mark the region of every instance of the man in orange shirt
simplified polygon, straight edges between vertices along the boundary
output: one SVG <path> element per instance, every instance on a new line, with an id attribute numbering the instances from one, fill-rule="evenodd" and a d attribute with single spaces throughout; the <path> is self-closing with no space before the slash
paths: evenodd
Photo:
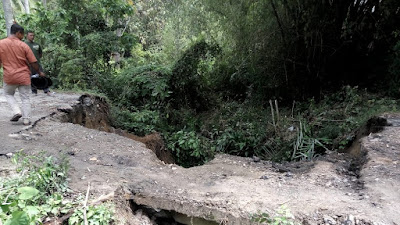
<path id="1" fill-rule="evenodd" d="M 24 28 L 17 24 L 13 24 L 10 31 L 11 35 L 7 38 L 0 40 L 0 63 L 3 67 L 3 87 L 5 96 L 14 114 L 10 121 L 18 121 L 22 116 L 24 125 L 30 125 L 31 104 L 30 101 L 31 81 L 30 76 L 31 72 L 28 63 L 37 71 L 40 76 L 45 76 L 45 74 L 39 70 L 39 66 L 35 57 L 29 46 L 21 40 L 24 38 Z M 22 103 L 22 112 L 14 96 L 16 89 L 18 89 Z"/>

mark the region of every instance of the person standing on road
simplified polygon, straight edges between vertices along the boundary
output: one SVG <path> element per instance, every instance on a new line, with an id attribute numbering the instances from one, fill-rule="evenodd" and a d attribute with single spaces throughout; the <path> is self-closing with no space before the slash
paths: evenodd
<path id="1" fill-rule="evenodd" d="M 25 43 L 29 46 L 36 58 L 39 66 L 40 72 L 41 70 L 43 73 L 43 69 L 41 65 L 40 60 L 42 57 L 42 49 L 40 45 L 34 42 L 35 34 L 33 31 L 27 31 L 26 39 Z M 37 87 L 32 84 L 31 86 L 32 92 L 33 94 L 37 94 Z M 50 95 L 50 91 L 48 87 L 44 89 L 43 88 L 44 93 Z M 31 75 L 35 75 L 36 74 L 36 70 L 34 70 L 31 66 Z"/>
<path id="2" fill-rule="evenodd" d="M 30 97 L 31 87 L 30 68 L 28 64 L 41 76 L 46 76 L 39 68 L 39 65 L 35 56 L 27 44 L 22 41 L 24 34 L 24 28 L 17 24 L 12 24 L 10 32 L 10 36 L 4 39 L 0 40 L 0 64 L 3 68 L 3 88 L 6 99 L 13 111 L 14 115 L 10 120 L 16 122 L 22 117 L 24 125 L 30 125 L 31 107 Z M 22 112 L 14 96 L 16 89 L 18 89 L 22 103 Z"/>

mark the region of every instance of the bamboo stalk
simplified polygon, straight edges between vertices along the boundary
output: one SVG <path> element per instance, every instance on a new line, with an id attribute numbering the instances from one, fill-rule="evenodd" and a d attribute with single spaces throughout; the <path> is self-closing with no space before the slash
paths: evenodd
<path id="1" fill-rule="evenodd" d="M 293 100 L 292 109 L 291 118 L 294 118 L 294 112 L 295 104 L 295 100 Z"/>
<path id="2" fill-rule="evenodd" d="M 275 132 L 276 133 L 277 129 L 276 131 L 276 126 L 274 113 L 274 109 L 273 105 L 272 100 L 269 100 L 270 105 L 271 109 L 272 120 Z"/>
<path id="3" fill-rule="evenodd" d="M 279 101 L 275 100 L 275 104 L 276 110 L 275 108 L 277 116 L 276 122 L 277 120 L 277 125 L 279 123 L 280 117 L 279 111 L 278 102 Z"/>
<path id="4" fill-rule="evenodd" d="M 84 204 L 84 209 L 83 213 L 84 219 L 84 224 L 87 225 L 88 225 L 87 214 L 86 215 L 87 211 L 87 204 L 89 195 L 90 187 L 90 183 L 89 181 L 87 191 Z"/>

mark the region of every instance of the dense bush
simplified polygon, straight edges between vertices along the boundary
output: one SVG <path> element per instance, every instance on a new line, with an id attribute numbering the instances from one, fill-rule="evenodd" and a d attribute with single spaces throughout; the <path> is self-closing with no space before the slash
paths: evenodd
<path id="1" fill-rule="evenodd" d="M 237 155 L 246 156 L 250 156 L 254 155 L 267 139 L 267 135 L 270 134 L 268 121 L 270 116 L 263 107 L 259 107 L 244 103 L 229 102 L 221 105 L 222 107 L 211 112 L 203 116 L 204 123 L 201 129 L 205 135 L 209 137 L 218 152 L 222 152 Z"/>
<path id="2" fill-rule="evenodd" d="M 218 53 L 219 49 L 218 46 L 208 44 L 208 43 L 203 40 L 198 41 L 185 51 L 181 58 L 176 62 L 172 70 L 171 76 L 168 82 L 169 87 L 172 93 L 170 100 L 174 108 L 185 107 L 195 109 L 199 111 L 203 111 L 208 109 L 210 105 L 212 96 L 210 92 L 212 91 L 210 87 L 208 76 L 212 66 L 207 63 L 209 58 Z"/>
<path id="3" fill-rule="evenodd" d="M 43 57 L 41 61 L 45 73 L 53 80 L 53 84 L 55 87 L 69 89 L 76 87 L 82 89 L 86 88 L 85 77 L 84 70 L 85 60 L 82 56 L 81 52 L 77 50 L 70 49 L 64 45 L 60 44 L 46 46 L 46 47 L 43 53 Z"/>
<path id="4" fill-rule="evenodd" d="M 37 155 L 26 155 L 22 152 L 18 152 L 11 160 L 16 164 L 16 173 L 8 177 L 0 177 L 0 202 L 2 203 L 0 209 L 0 224 L 17 225 L 40 224 L 49 223 L 65 217 L 65 224 L 82 224 L 86 218 L 90 224 L 112 224 L 114 220 L 112 204 L 104 203 L 99 206 L 94 206 L 86 209 L 84 201 L 82 196 L 72 196 L 67 184 L 68 178 L 68 170 L 69 164 L 65 159 L 59 160 L 45 156 L 44 152 Z M 85 209 L 86 215 L 81 215 Z"/>
<path id="5" fill-rule="evenodd" d="M 166 101 L 170 94 L 169 86 L 167 85 L 169 74 L 169 69 L 161 66 L 145 65 L 147 66 L 135 67 L 130 67 L 124 68 L 121 72 L 117 74 L 109 81 L 104 89 L 113 101 L 127 108 L 134 107 L 146 107 L 152 109 L 158 109 L 166 105 Z"/>
<path id="6" fill-rule="evenodd" d="M 395 46 L 391 57 L 390 60 L 391 63 L 389 69 L 389 76 L 386 77 L 388 78 L 383 81 L 387 82 L 382 86 L 388 86 L 388 93 L 390 96 L 399 97 L 400 95 L 400 40 Z"/>
<path id="7" fill-rule="evenodd" d="M 160 131 L 162 126 L 162 118 L 160 111 L 144 109 L 138 110 L 130 109 L 132 110 L 121 110 L 121 108 L 113 108 L 112 112 L 113 122 L 114 120 L 113 126 L 121 128 L 127 130 L 137 135 L 145 135 L 156 131 Z"/>
<path id="8" fill-rule="evenodd" d="M 397 111 L 399 107 L 399 101 L 379 95 L 368 93 L 365 89 L 360 91 L 358 87 L 346 86 L 336 93 L 327 95 L 318 103 L 312 100 L 298 105 L 296 112 L 297 114 L 306 119 L 307 123 L 311 126 L 314 131 L 314 137 L 330 140 L 329 149 L 343 149 L 349 146 L 355 138 L 356 132 L 360 127 L 364 126 L 369 119 L 378 114 L 389 111 Z"/>
<path id="9" fill-rule="evenodd" d="M 192 130 L 188 131 L 184 130 L 180 130 L 167 136 L 168 148 L 173 151 L 177 161 L 177 163 L 185 167 L 195 166 L 200 165 L 207 161 L 211 159 L 214 154 L 214 148 L 212 148 L 209 141 L 205 138 Z"/>

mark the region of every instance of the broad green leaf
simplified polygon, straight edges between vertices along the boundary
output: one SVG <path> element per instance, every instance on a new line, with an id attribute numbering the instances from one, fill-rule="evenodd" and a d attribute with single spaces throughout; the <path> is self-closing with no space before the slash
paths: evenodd
<path id="1" fill-rule="evenodd" d="M 68 220 L 68 224 L 73 225 L 74 224 L 78 224 L 79 220 L 79 217 L 75 216 L 74 217 L 70 217 L 69 222 Z"/>
<path id="2" fill-rule="evenodd" d="M 22 188 L 18 188 L 18 193 L 20 193 L 19 197 L 18 198 L 22 200 L 27 200 L 32 198 L 38 194 L 39 194 L 39 191 L 36 189 L 32 187 L 20 187 Z"/>
<path id="3" fill-rule="evenodd" d="M 33 206 L 26 206 L 25 210 L 27 214 L 31 216 L 32 217 L 40 213 L 39 209 L 37 208 L 39 207 Z"/>
<path id="4" fill-rule="evenodd" d="M 60 207 L 55 207 L 51 209 L 51 213 L 55 215 L 57 215 L 60 209 Z"/>
<path id="5" fill-rule="evenodd" d="M 9 212 L 9 210 L 10 206 L 8 205 L 0 205 L 0 209 L 1 211 L 0 212 L 4 212 L 5 213 Z"/>
<path id="6" fill-rule="evenodd" d="M 25 212 L 21 211 L 17 211 L 13 213 L 11 218 L 9 220 L 8 219 L 4 225 L 29 225 L 30 222 L 28 216 Z"/>

